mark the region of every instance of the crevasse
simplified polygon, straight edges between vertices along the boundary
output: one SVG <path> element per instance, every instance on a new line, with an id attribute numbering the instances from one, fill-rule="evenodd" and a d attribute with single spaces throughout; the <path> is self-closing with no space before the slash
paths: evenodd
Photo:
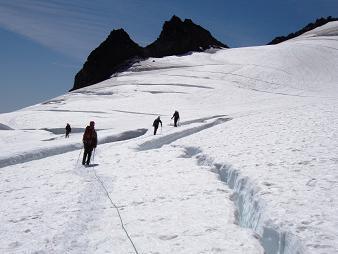
<path id="1" fill-rule="evenodd" d="M 295 235 L 273 224 L 269 221 L 268 216 L 264 213 L 266 204 L 264 202 L 259 196 L 256 188 L 249 178 L 241 175 L 240 171 L 235 169 L 230 165 L 217 163 L 209 157 L 201 152 L 198 148 L 194 148 L 188 147 L 186 153 L 192 156 L 196 155 L 196 158 L 199 165 L 209 167 L 213 172 L 219 174 L 220 180 L 227 184 L 233 191 L 233 199 L 236 209 L 236 219 L 238 224 L 243 227 L 252 229 L 259 238 L 266 254 L 303 254 L 307 253 L 299 238 Z"/>

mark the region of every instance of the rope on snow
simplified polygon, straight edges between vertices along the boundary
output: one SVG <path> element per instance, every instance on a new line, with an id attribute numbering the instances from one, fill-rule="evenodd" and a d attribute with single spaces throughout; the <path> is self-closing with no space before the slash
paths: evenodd
<path id="1" fill-rule="evenodd" d="M 94 149 L 93 160 L 93 170 L 96 177 L 98 181 L 99 181 L 105 192 L 112 205 L 113 205 L 117 212 L 121 223 L 122 228 L 124 231 L 126 235 L 133 247 L 136 254 L 139 254 L 136 248 L 134 243 L 131 238 L 125 227 L 119 210 L 117 206 L 112 200 L 107 189 L 106 188 L 102 180 L 97 174 L 95 168 L 94 159 L 95 155 L 95 151 Z"/>

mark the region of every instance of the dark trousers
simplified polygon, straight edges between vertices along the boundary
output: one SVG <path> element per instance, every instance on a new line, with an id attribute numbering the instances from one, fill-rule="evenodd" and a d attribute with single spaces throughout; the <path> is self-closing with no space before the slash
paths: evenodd
<path id="1" fill-rule="evenodd" d="M 180 118 L 174 118 L 174 127 L 177 127 L 177 123 L 179 119 Z"/>
<path id="2" fill-rule="evenodd" d="M 156 135 L 158 127 L 159 126 L 154 126 L 154 135 Z"/>
<path id="3" fill-rule="evenodd" d="M 71 132 L 66 131 L 66 133 L 65 137 L 68 138 L 70 133 Z"/>
<path id="4" fill-rule="evenodd" d="M 93 149 L 92 147 L 86 147 L 85 146 L 84 151 L 82 163 L 84 166 L 86 162 L 87 165 L 91 164 L 90 163 L 90 161 Z M 86 159 L 87 157 L 87 161 Z"/>

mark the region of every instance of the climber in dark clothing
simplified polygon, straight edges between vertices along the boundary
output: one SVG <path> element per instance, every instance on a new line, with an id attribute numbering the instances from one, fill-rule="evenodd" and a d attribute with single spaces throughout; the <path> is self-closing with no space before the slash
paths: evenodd
<path id="1" fill-rule="evenodd" d="M 159 126 L 159 122 L 161 125 L 161 129 L 162 127 L 162 121 L 160 120 L 160 116 L 157 116 L 159 117 L 155 119 L 153 123 L 154 131 L 154 135 L 156 135 L 157 130 Z"/>
<path id="2" fill-rule="evenodd" d="M 176 110 L 173 115 L 171 119 L 174 119 L 174 127 L 177 127 L 177 124 L 180 118 L 179 114 L 180 113 Z"/>
<path id="3" fill-rule="evenodd" d="M 65 138 L 69 138 L 69 134 L 71 133 L 71 127 L 69 123 L 68 122 L 65 128 L 66 132 Z"/>
<path id="4" fill-rule="evenodd" d="M 92 120 L 89 127 L 88 125 L 86 128 L 83 137 L 84 151 L 82 163 L 84 165 L 89 165 L 90 163 L 91 156 L 93 149 L 95 149 L 97 145 L 97 134 L 94 127 L 95 125 L 95 124 Z"/>

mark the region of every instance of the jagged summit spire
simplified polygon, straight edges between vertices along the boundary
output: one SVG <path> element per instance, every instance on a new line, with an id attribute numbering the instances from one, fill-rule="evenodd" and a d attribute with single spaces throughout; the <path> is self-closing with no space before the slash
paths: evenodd
<path id="1" fill-rule="evenodd" d="M 227 46 L 217 40 L 205 29 L 200 26 L 193 23 L 191 19 L 185 19 L 184 21 L 174 14 L 169 21 L 164 22 L 162 30 L 159 37 L 156 41 L 144 48 L 141 47 L 131 39 L 127 32 L 122 28 L 113 30 L 104 42 L 103 42 L 94 50 L 90 54 L 82 69 L 77 73 L 75 77 L 73 90 L 77 89 L 97 83 L 109 78 L 113 73 L 118 72 L 122 68 L 126 68 L 133 58 L 159 57 L 182 54 L 192 51 L 202 51 L 211 47 L 222 47 L 227 48 Z"/>
<path id="2" fill-rule="evenodd" d="M 82 69 L 76 74 L 74 84 L 73 90 L 94 84 L 102 81 L 109 78 L 112 74 L 122 67 L 125 62 L 134 57 L 138 56 L 143 57 L 143 48 L 133 41 L 125 30 L 121 28 L 112 31 L 106 39 L 95 49 L 91 52 L 86 61 Z"/>
<path id="3" fill-rule="evenodd" d="M 157 57 L 169 56 L 170 55 L 184 54 L 190 51 L 202 51 L 211 47 L 224 48 L 228 48 L 228 46 L 222 43 L 217 40 L 211 35 L 209 31 L 200 26 L 193 23 L 191 19 L 186 19 L 183 21 L 178 17 L 174 15 L 170 21 L 166 21 L 163 26 L 162 30 L 158 39 L 154 42 L 148 46 L 146 48 L 147 55 Z"/>
<path id="4" fill-rule="evenodd" d="M 118 28 L 120 29 L 115 29 L 111 31 L 108 37 L 113 36 L 119 36 L 117 35 L 121 36 L 125 36 L 129 37 L 129 34 L 122 28 Z"/>
<path id="5" fill-rule="evenodd" d="M 182 22 L 182 21 L 178 16 L 174 15 L 173 15 L 169 21 L 165 21 L 167 22 L 176 23 Z"/>
<path id="6" fill-rule="evenodd" d="M 165 23 L 177 23 L 175 24 L 184 23 L 193 23 L 191 19 L 185 19 L 183 20 L 179 17 L 175 15 L 173 15 L 169 21 L 165 21 Z"/>

